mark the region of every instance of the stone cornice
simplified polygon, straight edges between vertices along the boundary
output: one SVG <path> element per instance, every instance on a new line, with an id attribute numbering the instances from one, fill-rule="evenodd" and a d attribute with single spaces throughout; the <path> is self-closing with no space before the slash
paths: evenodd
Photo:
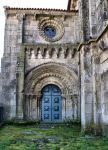
<path id="1" fill-rule="evenodd" d="M 64 43 L 58 44 L 60 43 L 56 43 L 52 44 L 54 43 L 50 44 L 51 43 L 47 44 L 38 43 L 36 44 L 24 43 L 23 42 L 22 47 L 27 47 L 25 46 L 30 47 L 35 47 L 42 46 L 46 47 L 44 46 L 49 47 L 57 47 L 55 46 L 62 47 L 73 47 L 77 48 L 78 46 L 78 44 L 68 43 Z"/>
<path id="2" fill-rule="evenodd" d="M 4 7 L 6 14 L 15 14 L 19 13 L 32 14 L 30 15 L 35 14 L 49 14 L 49 12 L 52 16 L 52 14 L 57 15 L 73 15 L 71 14 L 79 12 L 76 10 L 70 10 L 56 9 L 49 9 L 45 8 L 47 9 L 43 8 L 16 8 L 7 6 L 5 7 Z"/>

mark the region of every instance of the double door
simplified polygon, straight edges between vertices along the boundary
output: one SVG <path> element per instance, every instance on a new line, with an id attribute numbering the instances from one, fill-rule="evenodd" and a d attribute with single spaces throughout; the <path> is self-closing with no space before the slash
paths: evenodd
<path id="1" fill-rule="evenodd" d="M 41 112 L 42 121 L 45 122 L 60 122 L 62 118 L 62 110 L 61 95 L 61 90 L 55 85 L 48 85 L 44 87 L 42 91 L 42 101 L 41 105 L 43 106 L 41 106 L 42 112 L 41 110 L 42 114 Z"/>

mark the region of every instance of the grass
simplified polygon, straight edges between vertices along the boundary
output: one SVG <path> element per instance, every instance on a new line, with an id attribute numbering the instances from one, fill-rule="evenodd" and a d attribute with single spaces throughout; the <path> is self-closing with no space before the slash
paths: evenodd
<path id="1" fill-rule="evenodd" d="M 108 139 L 104 137 L 97 137 L 86 135 L 81 135 L 80 130 L 80 126 L 76 125 L 78 126 L 67 127 L 59 125 L 60 126 L 53 126 L 48 128 L 46 127 L 32 126 L 21 126 L 7 125 L 0 129 L 0 150 L 108 150 Z"/>

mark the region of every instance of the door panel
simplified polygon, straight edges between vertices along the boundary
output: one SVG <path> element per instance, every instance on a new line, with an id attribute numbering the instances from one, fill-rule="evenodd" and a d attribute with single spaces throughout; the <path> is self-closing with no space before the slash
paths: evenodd
<path id="1" fill-rule="evenodd" d="M 45 87 L 42 91 L 42 96 L 43 94 L 42 99 L 42 121 L 49 122 L 57 122 L 61 121 L 62 115 L 61 116 L 62 112 L 62 108 L 61 105 L 62 107 L 61 100 L 61 92 L 59 88 L 57 86 L 53 85 L 49 85 Z"/>
<path id="2" fill-rule="evenodd" d="M 44 96 L 42 100 L 42 120 L 49 121 L 51 121 L 51 97 L 49 96 Z"/>
<path id="3" fill-rule="evenodd" d="M 61 93 L 60 89 L 56 86 L 52 86 L 52 92 L 51 90 L 52 94 L 53 95 L 60 95 Z"/>
<path id="4" fill-rule="evenodd" d="M 55 96 L 52 96 L 52 121 L 55 122 L 59 122 L 61 119 L 61 96 L 57 95 L 53 95 Z"/>

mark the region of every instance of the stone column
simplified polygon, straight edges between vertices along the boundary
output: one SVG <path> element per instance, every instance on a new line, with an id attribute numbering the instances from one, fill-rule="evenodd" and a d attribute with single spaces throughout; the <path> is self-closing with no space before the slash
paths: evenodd
<path id="1" fill-rule="evenodd" d="M 27 108 L 26 110 L 27 106 L 27 97 L 29 96 L 25 95 L 24 96 L 24 101 L 23 114 L 23 119 L 26 120 L 27 116 Z"/>
<path id="2" fill-rule="evenodd" d="M 81 64 L 81 123 L 83 128 L 87 127 L 86 126 L 86 125 L 90 125 L 93 121 L 93 93 L 92 72 L 92 57 L 90 47 L 86 45 L 84 45 L 83 47 L 82 45 L 81 54 L 80 60 Z"/>
<path id="3" fill-rule="evenodd" d="M 23 110 L 24 96 L 24 70 L 25 66 L 24 68 L 25 60 L 25 52 L 23 47 L 20 51 L 18 58 L 17 65 L 16 82 L 17 80 L 16 87 L 16 105 L 17 103 L 16 110 L 16 114 L 18 119 L 23 119 Z"/>
<path id="4" fill-rule="evenodd" d="M 74 97 L 74 119 L 77 120 L 78 118 L 78 102 L 76 97 Z"/>
<path id="5" fill-rule="evenodd" d="M 92 69 L 92 73 L 93 87 L 93 109 L 94 117 L 93 115 L 94 119 L 94 124 L 98 124 L 99 122 L 99 120 L 98 120 L 100 117 L 100 103 L 101 99 L 100 101 L 101 95 L 100 96 L 101 90 L 101 85 L 99 81 L 101 81 L 100 78 L 100 72 L 99 74 L 100 70 L 100 58 L 99 58 L 97 49 L 95 44 L 92 44 L 92 48 L 91 46 L 92 52 L 92 67 L 93 65 Z"/>
<path id="6" fill-rule="evenodd" d="M 32 116 L 31 116 L 33 121 L 36 120 L 37 120 L 37 96 L 35 95 L 33 95 L 32 102 Z"/>
<path id="7" fill-rule="evenodd" d="M 66 118 L 66 98 L 63 94 L 62 96 L 62 120 L 63 122 Z"/>
<path id="8" fill-rule="evenodd" d="M 96 13 L 95 15 L 96 8 L 96 1 L 92 0 L 89 0 L 89 15 L 90 29 L 90 35 L 92 38 L 96 37 L 97 32 L 96 29 Z"/>
<path id="9" fill-rule="evenodd" d="M 77 109 L 78 119 L 80 122 L 81 118 L 81 107 L 80 96 L 77 96 L 78 106 L 77 104 L 78 109 L 77 107 L 78 111 Z"/>
<path id="10" fill-rule="evenodd" d="M 72 111 L 71 115 L 72 117 L 70 118 L 74 120 L 75 118 L 75 113 L 76 115 L 75 110 L 75 100 L 74 95 L 70 95 L 71 105 L 70 103 L 71 113 Z"/>
<path id="11" fill-rule="evenodd" d="M 19 44 L 23 43 L 23 35 L 24 27 L 23 29 L 24 23 L 24 16 L 26 15 L 22 14 L 18 14 L 17 16 L 18 20 L 18 25 L 17 38 L 17 43 Z"/>
<path id="12" fill-rule="evenodd" d="M 19 119 L 23 119 L 23 109 L 24 97 L 23 93 L 24 95 L 24 72 L 25 56 L 25 50 L 22 48 L 20 47 L 23 45 L 21 45 L 23 41 L 23 24 L 24 14 L 18 14 L 17 16 L 18 20 L 18 24 L 17 37 L 17 43 L 19 46 L 18 45 L 19 51 L 19 55 L 17 59 L 17 66 L 16 79 L 17 83 L 16 84 L 16 117 Z"/>
<path id="13" fill-rule="evenodd" d="M 37 119 L 40 120 L 41 118 L 41 103 L 40 105 L 41 100 L 41 98 L 40 100 L 41 95 L 37 95 Z"/>
<path id="14" fill-rule="evenodd" d="M 80 62 L 81 68 L 80 72 L 81 70 L 80 76 L 81 74 L 81 124 L 84 129 L 85 127 L 85 122 L 86 124 L 85 115 L 85 95 L 84 88 L 85 90 L 84 79 L 85 74 L 84 69 L 84 46 L 81 50 L 80 55 Z"/>
<path id="15" fill-rule="evenodd" d="M 72 119 L 72 100 L 70 95 L 67 95 L 66 100 L 66 118 L 71 119 Z M 74 112 L 74 107 L 73 109 L 73 114 Z"/>
<path id="16" fill-rule="evenodd" d="M 97 106 L 96 99 L 96 93 L 97 95 L 96 90 L 96 71 L 95 73 L 96 67 L 94 57 L 92 57 L 93 69 L 92 67 L 93 80 L 93 106 L 94 112 L 93 110 L 94 116 L 94 121 L 95 125 L 97 121 L 96 110 L 96 104 Z"/>
<path id="17" fill-rule="evenodd" d="M 81 17 L 82 27 L 83 37 L 83 41 L 88 41 L 90 38 L 90 30 L 89 17 L 89 0 L 81 0 L 81 8 L 79 9 L 83 9 L 81 11 L 82 17 L 81 15 L 82 19 Z"/>

